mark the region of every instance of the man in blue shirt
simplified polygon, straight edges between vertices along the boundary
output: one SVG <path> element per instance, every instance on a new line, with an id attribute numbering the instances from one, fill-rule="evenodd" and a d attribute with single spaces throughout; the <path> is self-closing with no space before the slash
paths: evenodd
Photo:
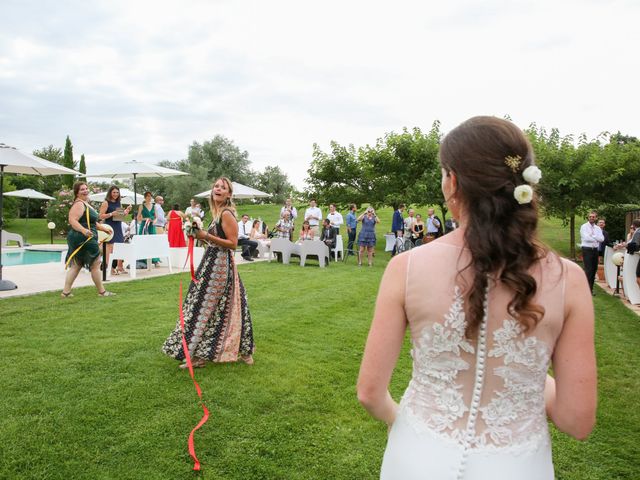
<path id="1" fill-rule="evenodd" d="M 355 252 L 353 250 L 353 245 L 356 239 L 357 221 L 356 211 L 357 209 L 355 204 L 350 204 L 349 211 L 346 216 L 346 222 L 348 237 L 347 255 L 351 254 L 355 256 Z"/>
<path id="2" fill-rule="evenodd" d="M 404 236 L 404 220 L 402 215 L 405 208 L 405 205 L 401 203 L 398 207 L 398 209 L 394 212 L 392 222 L 392 230 L 396 237 L 396 238 Z M 392 251 L 392 256 L 396 255 L 396 248 L 395 245 Z"/>

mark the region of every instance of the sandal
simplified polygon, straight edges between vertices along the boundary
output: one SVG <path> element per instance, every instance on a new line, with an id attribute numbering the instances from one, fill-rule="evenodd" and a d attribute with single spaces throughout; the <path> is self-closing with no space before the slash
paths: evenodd
<path id="1" fill-rule="evenodd" d="M 245 355 L 241 356 L 241 361 L 242 361 L 248 365 L 252 365 L 254 364 L 254 360 L 252 356 L 253 355 L 243 356 Z"/>
<path id="2" fill-rule="evenodd" d="M 111 269 L 111 275 L 113 276 L 120 275 L 120 272 L 114 269 Z"/>
<path id="3" fill-rule="evenodd" d="M 98 295 L 102 297 L 104 297 L 115 296 L 116 294 L 112 292 L 105 290 L 103 292 L 99 292 Z"/>
<path id="4" fill-rule="evenodd" d="M 196 359 L 192 361 L 192 368 L 204 368 L 206 365 L 206 361 L 203 359 Z M 179 365 L 180 370 L 181 369 L 188 369 L 188 365 L 185 360 L 185 362 Z"/>
<path id="5" fill-rule="evenodd" d="M 72 292 L 65 293 L 64 291 L 62 292 L 61 293 L 61 298 L 69 298 L 74 296 Z"/>

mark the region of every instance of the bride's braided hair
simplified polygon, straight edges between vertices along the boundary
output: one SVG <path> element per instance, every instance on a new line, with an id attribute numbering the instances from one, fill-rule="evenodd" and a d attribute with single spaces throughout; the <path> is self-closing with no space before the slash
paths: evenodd
<path id="1" fill-rule="evenodd" d="M 474 334 L 483 318 L 483 304 L 485 288 L 490 276 L 497 279 L 513 291 L 513 296 L 508 305 L 508 312 L 527 329 L 534 327 L 544 316 L 544 307 L 531 303 L 537 289 L 536 280 L 527 272 L 534 263 L 546 255 L 547 250 L 537 239 L 537 204 L 535 196 L 530 203 L 520 204 L 513 198 L 516 186 L 523 184 L 522 171 L 533 163 L 534 155 L 531 145 L 522 131 L 511 122 L 494 117 L 473 117 L 450 132 L 444 139 L 440 147 L 440 162 L 447 174 L 454 172 L 457 178 L 457 190 L 453 196 L 460 202 L 466 213 L 465 243 L 471 254 L 471 262 L 462 269 L 470 268 L 473 273 L 473 282 L 465 294 L 469 307 L 467 314 L 467 336 Z M 508 158 L 518 158 L 519 164 L 514 168 L 504 161 Z"/>

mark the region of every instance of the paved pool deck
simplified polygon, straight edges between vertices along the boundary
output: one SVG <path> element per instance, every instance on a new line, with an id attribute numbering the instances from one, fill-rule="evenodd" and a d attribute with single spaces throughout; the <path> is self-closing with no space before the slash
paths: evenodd
<path id="1" fill-rule="evenodd" d="M 0 301 L 5 298 L 24 296 L 50 291 L 62 291 L 66 273 L 62 262 L 54 262 L 30 265 L 2 266 L 2 279 L 11 281 L 16 284 L 18 288 L 6 291 L 0 291 Z M 169 270 L 168 265 L 164 265 L 150 269 L 138 269 L 136 273 L 137 277 L 133 280 L 129 274 L 123 274 L 112 277 L 108 271 L 107 280 L 104 284 L 108 290 L 110 284 L 152 278 L 172 274 Z M 84 268 L 74 283 L 74 288 L 89 286 L 93 286 L 90 273 Z M 32 249 L 59 251 L 67 247 L 60 244 L 48 245 L 31 245 Z M 183 265 L 172 265 L 173 274 L 187 272 L 189 267 L 182 269 Z M 237 265 L 249 263 L 241 257 L 240 251 L 235 253 L 235 260 Z M 11 246 L 1 250 L 4 252 L 12 250 Z M 253 261 L 266 261 L 260 258 Z"/>

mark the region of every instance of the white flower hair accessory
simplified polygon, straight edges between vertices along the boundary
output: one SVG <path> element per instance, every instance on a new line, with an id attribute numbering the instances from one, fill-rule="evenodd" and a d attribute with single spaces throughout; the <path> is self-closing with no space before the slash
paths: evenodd
<path id="1" fill-rule="evenodd" d="M 527 184 L 517 186 L 514 190 L 514 197 L 519 204 L 526 204 L 531 202 L 533 197 L 533 190 L 531 186 Z"/>
<path id="2" fill-rule="evenodd" d="M 530 184 L 534 185 L 538 184 L 542 176 L 542 172 L 538 167 L 534 165 L 530 165 L 523 171 L 522 175 L 525 181 Z"/>

